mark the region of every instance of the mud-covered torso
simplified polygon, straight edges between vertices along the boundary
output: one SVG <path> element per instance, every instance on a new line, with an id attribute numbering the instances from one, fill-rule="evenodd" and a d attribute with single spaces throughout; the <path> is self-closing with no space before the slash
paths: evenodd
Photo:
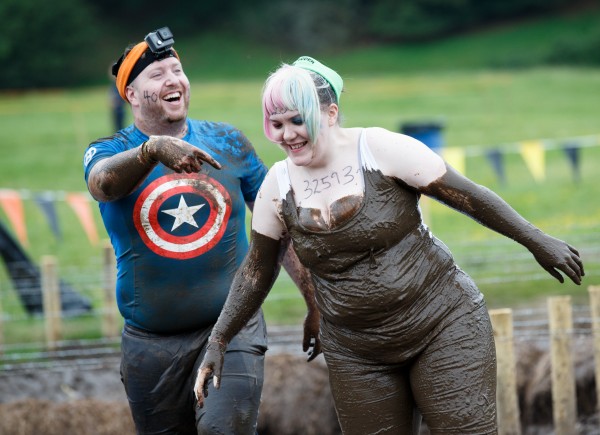
<path id="1" fill-rule="evenodd" d="M 364 173 L 365 181 L 365 196 L 361 198 L 353 197 L 354 205 L 342 223 L 329 230 L 322 231 L 314 228 L 311 221 L 314 212 L 296 207 L 292 191 L 289 192 L 283 205 L 283 214 L 286 225 L 294 242 L 294 249 L 303 263 L 317 274 L 338 273 L 346 270 L 366 257 L 371 257 L 396 244 L 408 233 L 420 225 L 421 219 L 418 207 L 418 196 L 415 192 L 398 186 L 393 180 L 385 177 L 378 170 L 377 173 L 368 172 Z"/>
<path id="2" fill-rule="evenodd" d="M 371 347 L 394 342 L 393 358 L 403 359 L 414 355 L 443 324 L 463 312 L 472 311 L 483 303 L 481 295 L 470 279 L 456 266 L 450 253 L 443 243 L 436 239 L 422 222 L 419 207 L 419 193 L 398 181 L 384 175 L 377 168 L 369 167 L 361 157 L 362 174 L 364 181 L 364 197 L 354 213 L 339 225 L 327 230 L 317 230 L 302 224 L 308 213 L 297 208 L 292 189 L 288 191 L 281 205 L 282 218 L 293 242 L 294 249 L 302 263 L 311 270 L 317 291 L 316 298 L 323 317 L 322 331 L 325 348 L 350 348 L 359 353 L 369 354 Z"/>

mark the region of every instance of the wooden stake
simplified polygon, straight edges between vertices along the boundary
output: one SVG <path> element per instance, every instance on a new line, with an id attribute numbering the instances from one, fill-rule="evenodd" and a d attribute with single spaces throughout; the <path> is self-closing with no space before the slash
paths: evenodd
<path id="1" fill-rule="evenodd" d="M 111 338 L 119 336 L 119 325 L 117 321 L 118 310 L 117 309 L 115 293 L 116 283 L 116 271 L 114 251 L 110 242 L 105 242 L 103 249 L 103 273 L 104 302 L 103 317 L 103 336 Z"/>
<path id="2" fill-rule="evenodd" d="M 588 290 L 590 298 L 590 308 L 592 320 L 593 347 L 595 371 L 596 387 L 596 401 L 597 399 L 596 409 L 600 411 L 600 286 L 589 286 Z"/>
<path id="3" fill-rule="evenodd" d="M 52 256 L 44 256 L 42 259 L 41 278 L 46 335 L 47 348 L 52 350 L 56 348 L 56 344 L 60 340 L 62 333 L 61 302 L 60 295 L 58 273 L 58 263 L 56 257 Z"/>
<path id="4" fill-rule="evenodd" d="M 495 342 L 496 347 L 497 369 L 498 374 L 497 379 L 497 396 L 498 430 L 498 435 L 520 435 L 521 433 L 517 390 L 516 373 L 516 364 L 514 354 L 513 320 L 511 309 L 498 309 L 496 310 L 490 310 L 490 314 Z"/>
<path id="5" fill-rule="evenodd" d="M 555 430 L 555 435 L 576 435 L 576 396 L 574 370 L 572 356 L 572 340 L 573 328 L 571 298 L 568 296 L 548 297 L 549 327 L 550 327 L 551 349 L 552 395 L 553 415 Z"/>
<path id="6" fill-rule="evenodd" d="M 0 355 L 1 357 L 4 353 L 4 329 L 3 320 L 4 314 L 2 308 L 2 301 L 0 296 Z"/>

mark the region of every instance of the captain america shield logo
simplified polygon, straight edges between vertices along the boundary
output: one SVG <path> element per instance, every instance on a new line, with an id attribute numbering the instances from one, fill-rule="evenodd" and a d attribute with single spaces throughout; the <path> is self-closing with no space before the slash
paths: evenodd
<path id="1" fill-rule="evenodd" d="M 133 213 L 133 219 L 137 230 L 147 247 L 157 254 L 166 257 L 180 259 L 189 259 L 200 255 L 214 247 L 223 236 L 231 213 L 231 199 L 225 188 L 214 179 L 204 174 L 170 174 L 159 178 L 146 187 L 136 201 Z"/>

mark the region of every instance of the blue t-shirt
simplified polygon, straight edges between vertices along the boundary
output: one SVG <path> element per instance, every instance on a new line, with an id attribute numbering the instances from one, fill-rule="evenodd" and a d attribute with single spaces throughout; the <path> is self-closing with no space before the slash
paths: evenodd
<path id="1" fill-rule="evenodd" d="M 171 333 L 207 327 L 216 321 L 225 301 L 233 278 L 246 253 L 248 246 L 245 224 L 246 202 L 253 202 L 266 173 L 266 168 L 243 133 L 227 124 L 187 119 L 188 134 L 182 139 L 207 152 L 223 166 L 220 171 L 205 163 L 198 174 L 178 174 L 161 164 L 157 165 L 142 184 L 131 194 L 119 200 L 99 204 L 101 215 L 115 251 L 117 262 L 117 304 L 127 324 L 156 333 Z M 130 126 L 114 135 L 90 144 L 84 156 L 84 167 L 86 183 L 92 166 L 100 160 L 131 149 L 146 141 L 148 137 L 134 126 Z"/>

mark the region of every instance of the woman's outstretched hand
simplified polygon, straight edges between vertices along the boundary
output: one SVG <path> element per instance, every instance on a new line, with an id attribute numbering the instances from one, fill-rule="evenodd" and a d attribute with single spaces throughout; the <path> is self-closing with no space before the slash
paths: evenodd
<path id="1" fill-rule="evenodd" d="M 202 408 L 204 404 L 204 400 L 208 395 L 208 384 L 212 376 L 213 379 L 214 387 L 219 390 L 222 369 L 224 360 L 224 356 L 226 347 L 222 343 L 215 341 L 209 341 L 205 355 L 199 368 L 194 387 L 194 393 L 200 408 Z"/>
<path id="2" fill-rule="evenodd" d="M 558 272 L 561 271 L 575 283 L 580 286 L 582 277 L 585 275 L 583 264 L 578 251 L 567 243 L 546 234 L 542 234 L 541 240 L 532 247 L 528 247 L 537 261 L 543 268 L 560 282 L 564 283 L 564 277 Z"/>

